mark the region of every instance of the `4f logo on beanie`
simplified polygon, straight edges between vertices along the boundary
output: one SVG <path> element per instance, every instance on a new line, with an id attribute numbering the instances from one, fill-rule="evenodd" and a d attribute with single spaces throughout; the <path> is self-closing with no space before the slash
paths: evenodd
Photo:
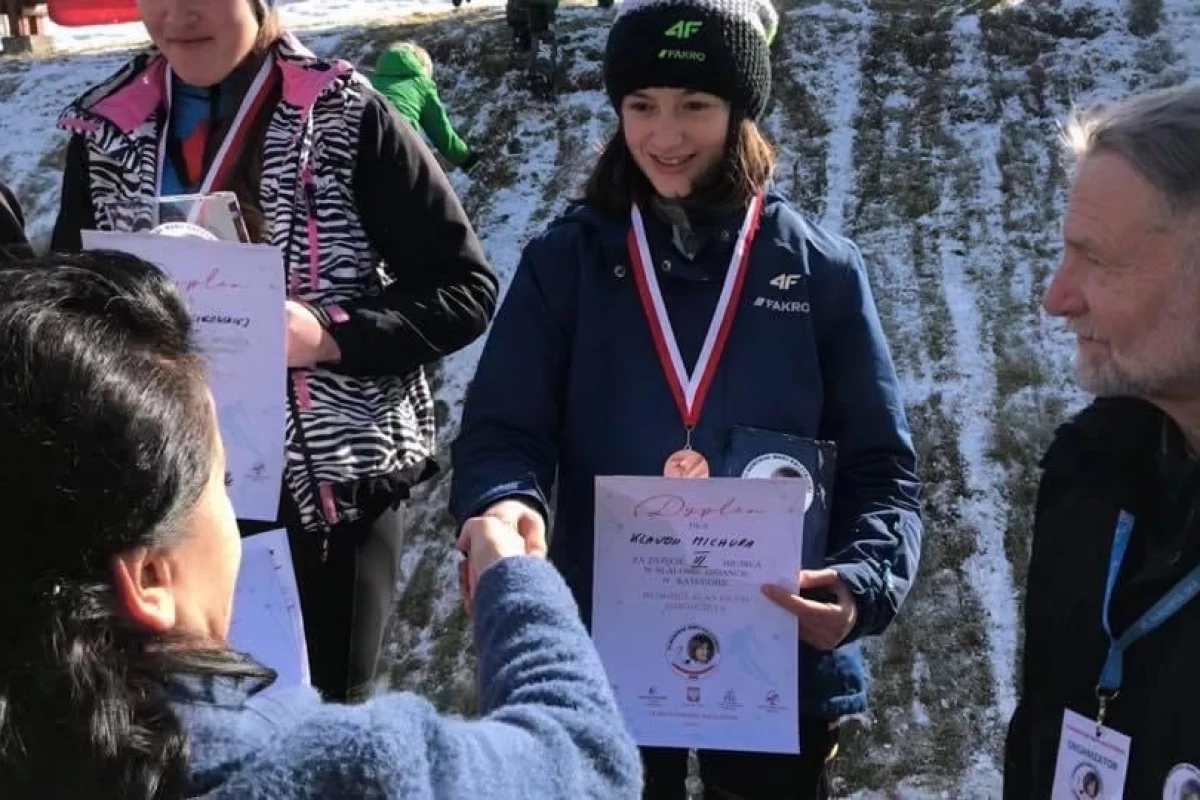
<path id="1" fill-rule="evenodd" d="M 671 25 L 665 32 L 665 36 L 685 40 L 689 39 L 699 31 L 703 24 L 701 21 L 690 21 L 680 20 Z"/>

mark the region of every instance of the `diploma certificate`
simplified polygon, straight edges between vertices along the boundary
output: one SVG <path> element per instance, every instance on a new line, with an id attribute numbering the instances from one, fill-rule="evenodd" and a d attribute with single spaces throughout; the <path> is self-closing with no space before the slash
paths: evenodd
<path id="1" fill-rule="evenodd" d="M 694 480 L 651 477 L 598 477 L 596 484 L 595 545 L 592 633 L 630 731 L 640 745 L 795 754 L 799 752 L 799 651 L 797 618 L 770 602 L 759 590 L 763 582 L 795 587 L 800 566 L 807 490 L 801 481 L 781 479 L 748 480 L 733 478 Z"/>

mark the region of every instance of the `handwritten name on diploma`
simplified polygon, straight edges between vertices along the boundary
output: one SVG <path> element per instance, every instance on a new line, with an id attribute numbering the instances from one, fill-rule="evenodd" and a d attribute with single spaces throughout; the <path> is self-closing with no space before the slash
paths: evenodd
<path id="1" fill-rule="evenodd" d="M 701 520 L 713 518 L 750 517 L 766 514 L 765 510 L 742 506 L 735 498 L 729 498 L 719 505 L 690 503 L 684 498 L 677 495 L 658 494 L 641 501 L 635 506 L 633 513 L 634 518 L 659 519 L 692 519 Z"/>

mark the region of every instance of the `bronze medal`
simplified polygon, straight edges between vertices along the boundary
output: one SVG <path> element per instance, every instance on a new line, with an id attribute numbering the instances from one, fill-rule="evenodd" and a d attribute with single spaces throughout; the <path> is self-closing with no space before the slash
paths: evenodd
<path id="1" fill-rule="evenodd" d="M 709 464 L 702 454 L 694 450 L 684 449 L 671 454 L 666 461 L 664 467 L 664 476 L 672 478 L 708 478 L 710 475 Z"/>
<path id="2" fill-rule="evenodd" d="M 760 221 L 763 199 L 759 193 L 750 201 L 734 250 L 704 342 L 691 373 L 685 367 L 656 276 L 640 210 L 635 203 L 631 210 L 631 227 L 627 236 L 627 244 L 639 297 L 660 364 L 687 435 L 684 448 L 671 454 L 663 466 L 663 476 L 674 478 L 710 478 L 710 467 L 705 457 L 691 447 L 692 437 L 740 302 L 742 287 L 748 268 L 751 246 Z"/>

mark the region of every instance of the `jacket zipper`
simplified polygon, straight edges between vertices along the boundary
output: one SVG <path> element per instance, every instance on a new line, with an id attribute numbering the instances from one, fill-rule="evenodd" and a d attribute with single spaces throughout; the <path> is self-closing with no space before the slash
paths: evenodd
<path id="1" fill-rule="evenodd" d="M 294 378 L 303 380 L 303 376 L 295 373 L 288 373 L 288 399 L 296 430 L 296 436 L 303 458 L 318 518 L 321 523 L 321 563 L 326 564 L 328 560 L 332 522 L 328 514 L 317 475 L 299 411 L 299 405 Z M 314 247 L 311 234 L 315 221 L 315 199 L 310 178 L 309 166 L 306 159 L 299 166 L 296 179 L 305 210 L 305 224 L 310 231 L 309 246 Z M 289 242 L 295 240 L 300 222 L 294 213 L 290 221 Z M 299 277 L 286 281 L 294 294 L 299 287 Z M 295 270 L 299 259 L 293 258 L 288 260 L 291 269 Z M 315 262 L 317 253 L 309 253 L 310 264 Z"/>

